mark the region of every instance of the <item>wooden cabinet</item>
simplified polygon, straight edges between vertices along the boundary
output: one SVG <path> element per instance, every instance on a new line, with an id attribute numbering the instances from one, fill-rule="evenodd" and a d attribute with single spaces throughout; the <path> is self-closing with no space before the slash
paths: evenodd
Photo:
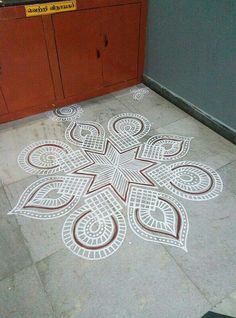
<path id="1" fill-rule="evenodd" d="M 53 15 L 53 20 L 58 54 L 62 80 L 65 97 L 68 97 L 81 94 L 79 93 L 92 92 L 103 86 L 101 55 L 98 29 L 99 27 L 99 15 L 96 10 L 85 10 Z"/>
<path id="2" fill-rule="evenodd" d="M 65 97 L 72 96 L 87 91 L 93 91 L 100 88 L 104 85 L 111 85 L 137 78 L 138 72 L 138 61 L 140 14 L 140 4 L 128 4 L 100 9 L 72 12 L 56 15 L 53 18 L 60 67 Z"/>
<path id="3" fill-rule="evenodd" d="M 139 37 L 140 15 L 141 4 L 129 4 L 115 7 L 110 7 L 103 9 L 102 16 L 102 33 L 104 40 L 104 49 L 102 58 L 103 60 L 103 77 L 105 86 L 137 78 L 138 74 Z"/>
<path id="4" fill-rule="evenodd" d="M 27 18 L 25 14 L 24 6 L 0 8 L 0 123 L 56 107 L 59 107 L 97 96 L 140 83 L 143 71 L 145 33 L 147 9 L 147 0 L 80 0 L 76 11 L 55 14 L 51 15 Z"/>
<path id="5" fill-rule="evenodd" d="M 2 93 L 1 88 L 0 89 L 0 115 L 3 114 L 7 113 L 8 110 L 7 109 L 5 101 Z"/>
<path id="6" fill-rule="evenodd" d="M 9 112 L 19 111 L 18 110 L 36 106 L 54 100 L 54 91 L 52 79 L 45 40 L 43 26 L 41 17 L 34 18 L 9 20 L 0 22 L 0 26 L 1 30 L 0 35 L 1 82 L 0 83 L 2 92 Z"/>

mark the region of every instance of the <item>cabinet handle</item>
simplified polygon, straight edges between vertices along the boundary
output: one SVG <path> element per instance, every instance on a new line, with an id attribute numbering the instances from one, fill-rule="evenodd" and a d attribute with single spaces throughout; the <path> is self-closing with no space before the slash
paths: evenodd
<path id="1" fill-rule="evenodd" d="M 104 46 L 107 47 L 108 47 L 109 42 L 107 34 L 105 34 L 104 37 Z"/>
<path id="2" fill-rule="evenodd" d="M 97 58 L 98 60 L 101 56 L 100 51 L 98 48 L 96 51 Z"/>

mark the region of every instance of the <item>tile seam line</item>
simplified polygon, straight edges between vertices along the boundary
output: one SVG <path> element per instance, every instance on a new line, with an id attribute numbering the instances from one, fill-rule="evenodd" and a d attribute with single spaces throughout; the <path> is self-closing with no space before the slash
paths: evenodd
<path id="1" fill-rule="evenodd" d="M 44 292 L 51 309 L 54 316 L 54 318 L 57 318 L 55 309 L 51 300 L 51 298 L 50 293 L 49 295 L 41 279 L 41 277 L 38 271 L 36 264 L 36 261 L 33 265 L 34 269 L 36 273 L 35 273 L 37 276 L 37 278 L 43 291 Z"/>
<path id="2" fill-rule="evenodd" d="M 67 250 L 65 246 L 63 246 L 61 247 L 49 255 L 46 256 L 38 260 L 34 261 L 34 263 L 37 269 L 37 265 L 43 261 L 44 261 L 53 256 L 59 252 L 64 250 L 68 251 Z"/>
<path id="3" fill-rule="evenodd" d="M 129 107 L 131 106 L 127 106 L 125 103 L 115 96 L 113 97 L 124 106 L 130 111 L 133 112 L 133 110 Z M 136 110 L 136 109 L 135 108 L 135 110 Z"/>
<path id="4" fill-rule="evenodd" d="M 162 125 L 160 126 L 156 129 L 154 130 L 158 130 L 159 128 L 163 128 L 173 123 L 175 123 L 188 117 L 190 116 L 186 113 L 186 116 L 183 117 L 173 121 L 163 126 Z M 132 112 L 134 111 L 122 101 L 118 99 L 115 95 L 115 99 L 117 99 L 122 105 L 126 107 Z M 134 105 L 135 111 L 138 112 L 138 111 L 135 106 L 135 103 Z M 144 115 L 145 117 L 145 114 L 141 114 Z"/>
<path id="5" fill-rule="evenodd" d="M 39 260 L 35 261 L 32 258 L 32 263 L 29 265 L 25 266 L 22 268 L 12 273 L 1 278 L 0 279 L 0 283 L 5 279 L 9 278 L 14 275 L 24 270 L 25 269 L 29 268 L 33 266 L 35 266 L 37 270 L 37 264 L 56 254 L 58 252 L 64 249 L 64 247 L 61 247 L 61 248 L 47 256 Z M 31 252 L 30 255 L 31 257 Z"/>
<path id="6" fill-rule="evenodd" d="M 217 171 L 233 163 L 236 163 L 236 160 L 232 160 L 232 161 L 224 165 L 219 167 L 219 168 L 216 169 Z"/>
<path id="7" fill-rule="evenodd" d="M 34 263 L 30 248 L 29 249 L 29 245 L 28 242 L 21 229 L 22 226 L 20 225 L 16 216 L 15 215 L 13 216 L 19 229 L 21 235 L 23 239 L 24 245 L 27 250 L 29 254 L 30 262 L 31 260 L 31 265 L 28 265 L 31 266 L 34 264 Z M 8 202 L 11 209 L 12 209 L 12 206 L 9 198 L 7 194 L 6 190 L 4 186 L 2 186 L 3 191 L 6 197 L 7 201 Z M 7 213 L 5 217 L 9 217 L 9 216 Z M 24 266 L 21 270 L 24 269 L 25 268 Z M 20 270 L 18 271 L 17 272 L 21 271 Z M 26 268 L 27 267 L 28 267 L 27 265 Z M 14 272 L 13 274 L 15 274 Z M 1 278 L 0 280 L 1 282 Z"/>
<path id="8" fill-rule="evenodd" d="M 173 259 L 173 260 L 177 266 L 188 280 L 191 282 L 201 295 L 207 302 L 211 307 L 212 308 L 214 306 L 216 305 L 210 301 L 210 300 L 196 284 L 185 271 L 182 267 L 177 261 L 175 257 L 169 252 L 167 247 L 164 246 L 164 248 L 171 259 Z"/>
<path id="9" fill-rule="evenodd" d="M 236 289 L 232 292 L 230 292 L 226 294 L 224 298 L 223 298 L 218 302 L 213 306 L 215 307 L 220 304 L 225 300 L 230 298 L 233 293 L 236 293 Z M 214 309 L 213 307 L 212 310 Z"/>
<path id="10" fill-rule="evenodd" d="M 1 278 L 0 279 L 0 283 L 6 279 L 7 279 L 19 273 L 24 270 L 34 266 L 34 263 L 31 264 L 27 266 L 24 266 L 24 267 L 16 271 L 15 272 L 5 276 Z"/>
<path id="11" fill-rule="evenodd" d="M 30 258 L 31 262 L 31 264 L 27 266 L 26 266 L 19 270 L 15 272 L 0 279 L 0 282 L 6 278 L 8 278 L 15 274 L 20 272 L 21 271 L 32 266 L 35 266 L 36 270 L 37 270 L 37 263 L 38 263 L 48 258 L 49 257 L 53 256 L 55 254 L 59 251 L 64 249 L 64 247 L 59 248 L 58 250 L 43 258 L 39 260 L 35 261 L 33 258 L 30 247 L 28 244 L 26 239 L 22 231 L 21 230 L 21 226 L 18 221 L 17 217 L 15 217 L 16 222 L 19 228 L 20 232 L 24 239 L 24 243 L 29 253 Z M 3 188 L 4 194 L 5 194 L 10 207 L 11 207 L 11 204 L 9 198 L 7 194 L 4 186 L 1 188 Z M 38 270 L 37 272 L 39 276 Z M 40 280 L 41 282 L 41 279 Z"/>
<path id="12" fill-rule="evenodd" d="M 34 177 L 38 179 L 41 177 L 35 174 L 29 174 L 29 175 L 25 177 L 18 180 L 14 181 L 10 183 L 6 183 L 2 182 L 0 188 L 2 187 L 3 188 L 9 202 L 11 207 L 13 208 L 9 199 L 6 191 L 5 188 L 6 187 L 10 186 L 15 184 L 26 180 L 30 178 Z M 19 168 L 20 170 L 20 167 Z"/>

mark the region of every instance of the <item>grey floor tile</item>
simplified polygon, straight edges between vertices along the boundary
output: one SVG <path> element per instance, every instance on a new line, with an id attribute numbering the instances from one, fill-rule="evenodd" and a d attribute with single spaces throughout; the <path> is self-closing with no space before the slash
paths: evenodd
<path id="1" fill-rule="evenodd" d="M 236 291 L 233 292 L 233 293 L 228 296 L 224 299 L 212 309 L 212 311 L 220 314 L 229 316 L 234 317 L 236 317 Z"/>
<path id="2" fill-rule="evenodd" d="M 97 98 L 84 102 L 81 103 L 84 112 L 82 118 L 87 121 L 94 121 L 100 123 L 104 128 L 106 131 L 109 119 L 118 114 L 123 113 L 132 112 L 132 109 L 130 109 L 126 106 L 122 104 L 119 100 L 115 98 L 112 94 L 109 94 L 102 97 Z"/>
<path id="3" fill-rule="evenodd" d="M 146 117 L 151 123 L 153 128 L 157 129 L 164 126 L 168 124 L 189 116 L 189 115 L 178 108 L 157 94 L 150 90 L 150 94 L 144 96 L 144 98 L 140 101 L 134 101 L 132 92 L 131 94 L 115 97 L 131 110 L 136 113 L 138 113 Z"/>
<path id="4" fill-rule="evenodd" d="M 29 267 L 1 281 L 0 282 L 0 317 L 3 318 L 55 318 L 52 308 L 45 293 L 43 289 L 37 273 L 34 267 Z"/>
<path id="5" fill-rule="evenodd" d="M 144 88 L 148 88 L 142 83 L 138 84 L 134 86 L 124 89 L 117 91 L 112 93 L 112 95 L 119 98 L 120 97 L 127 95 L 132 94 L 132 91 L 135 90 Z"/>
<path id="6" fill-rule="evenodd" d="M 20 230 L 20 227 L 17 223 L 15 217 L 11 217 L 6 214 L 10 211 L 10 206 L 4 191 L 3 188 L 0 188 L 0 250 L 0 279 L 10 275 L 24 268 L 32 263 L 30 254 L 28 249 L 25 243 L 25 240 Z"/>
<path id="7" fill-rule="evenodd" d="M 226 187 L 230 189 L 236 194 L 236 160 L 231 163 L 224 166 L 218 170 L 218 171 L 222 178 L 224 182 L 225 186 Z"/>
<path id="8" fill-rule="evenodd" d="M 188 117 L 175 122 L 171 124 L 161 128 L 157 130 L 158 133 L 163 134 L 174 134 L 189 137 L 193 137 L 190 150 L 187 156 L 183 159 L 190 160 L 199 161 L 206 164 L 210 165 L 212 168 L 217 169 L 227 164 L 236 159 L 236 146 L 210 129 L 191 117 Z"/>
<path id="9" fill-rule="evenodd" d="M 0 317 L 25 318 L 54 317 L 48 299 L 52 302 L 57 318 L 90 318 L 94 316 L 101 318 L 109 317 L 156 318 L 199 318 L 229 293 L 236 289 L 235 273 L 236 269 L 235 243 L 236 221 L 235 209 L 236 205 L 235 178 L 236 147 L 229 142 L 152 91 L 139 102 L 134 102 L 130 88 L 121 91 L 81 103 L 84 111 L 81 120 L 98 121 L 106 130 L 109 119 L 116 114 L 131 112 L 140 113 L 151 121 L 153 127 L 146 138 L 159 133 L 183 135 L 194 138 L 188 155 L 183 159 L 203 162 L 218 170 L 225 183 L 225 189 L 221 196 L 211 201 L 195 202 L 179 199 L 186 208 L 189 216 L 190 228 L 188 240 L 188 252 L 144 241 L 137 237 L 129 231 L 126 240 L 118 252 L 111 257 L 102 261 L 90 262 L 77 257 L 64 247 L 61 238 L 61 232 L 65 217 L 49 221 L 41 221 L 19 216 L 9 216 L 5 213 L 10 209 L 8 200 L 13 208 L 25 188 L 38 178 L 25 173 L 17 164 L 17 156 L 22 149 L 32 142 L 44 139 L 54 139 L 66 142 L 64 136 L 67 123 L 53 122 L 44 115 L 1 126 L 0 153 L 0 178 L 3 182 L 5 191 L 0 189 L 0 218 L 1 222 L 0 237 L 3 248 L 0 252 Z M 21 270 L 31 264 L 30 253 L 37 267 L 47 295 L 43 291 L 42 286 L 33 267 Z M 17 274 L 3 279 L 13 273 Z"/>
<path id="10" fill-rule="evenodd" d="M 11 208 L 9 201 L 3 187 L 0 187 L 0 218 L 4 218 L 9 216 L 7 214 Z"/>
<path id="11" fill-rule="evenodd" d="M 235 238 L 236 228 L 236 195 L 226 189 L 216 200 L 195 202 L 184 200 L 180 200 L 184 205 L 189 216 L 189 231 L 187 248 L 189 252 L 180 254 L 175 248 L 168 247 L 168 250 L 185 272 L 213 305 L 217 303 L 227 295 L 236 289 L 236 242 Z"/>
<path id="12" fill-rule="evenodd" d="M 4 130 L 11 129 L 14 127 L 18 127 L 26 125 L 31 124 L 46 118 L 47 116 L 47 112 L 42 112 L 44 113 L 41 113 L 30 116 L 16 120 L 8 122 L 1 124 L 0 125 L 0 132 Z"/>
<path id="13" fill-rule="evenodd" d="M 38 261 L 50 255 L 60 249 L 64 247 L 61 237 L 61 232 L 64 221 L 66 217 L 56 219 L 52 220 L 41 220 L 33 219 L 23 216 L 19 215 L 19 216 L 16 215 L 17 220 L 21 228 L 21 231 L 26 241 L 31 254 L 34 261 Z M 6 186 L 5 187 L 6 192 L 12 207 L 13 208 L 17 203 L 23 191 L 31 184 L 37 179 L 34 176 L 29 178 L 16 182 Z M 8 216 L 9 219 L 14 218 L 13 214 Z"/>
<path id="14" fill-rule="evenodd" d="M 30 121 L 26 124 L 4 130 L 0 132 L 1 136 L 0 141 L 0 154 L 1 152 L 0 161 L 0 179 L 3 184 L 9 184 L 25 178 L 29 176 L 29 174 L 23 171 L 19 166 L 17 162 L 17 158 L 20 152 L 27 146 L 33 142 L 48 139 L 52 140 L 57 139 L 64 141 L 64 137 L 65 131 L 64 124 L 60 122 L 54 122 L 52 123 L 51 119 L 45 118 L 40 120 L 31 122 Z"/>
<path id="15" fill-rule="evenodd" d="M 115 255 L 102 261 L 94 262 L 80 259 L 65 250 L 60 251 L 38 263 L 37 267 L 42 281 L 53 305 L 57 317 L 90 318 L 94 316 L 101 318 L 108 317 L 113 318 L 142 317 L 156 317 L 169 318 L 183 317 L 198 318 L 211 308 L 209 304 L 164 250 L 162 246 L 144 241 L 129 233 L 127 239 Z"/>

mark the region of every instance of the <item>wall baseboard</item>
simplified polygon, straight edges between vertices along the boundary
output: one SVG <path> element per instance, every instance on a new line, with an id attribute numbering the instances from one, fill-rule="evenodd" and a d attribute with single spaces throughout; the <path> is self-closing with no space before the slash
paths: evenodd
<path id="1" fill-rule="evenodd" d="M 213 312 L 208 312 L 207 314 L 202 317 L 203 318 L 234 318 L 231 316 L 223 315 Z"/>
<path id="2" fill-rule="evenodd" d="M 148 76 L 144 74 L 143 79 L 144 84 L 172 103 L 204 124 L 213 130 L 233 143 L 236 144 L 236 131 L 219 121 L 215 118 L 204 112 L 197 107 L 180 96 L 177 95 Z"/>

